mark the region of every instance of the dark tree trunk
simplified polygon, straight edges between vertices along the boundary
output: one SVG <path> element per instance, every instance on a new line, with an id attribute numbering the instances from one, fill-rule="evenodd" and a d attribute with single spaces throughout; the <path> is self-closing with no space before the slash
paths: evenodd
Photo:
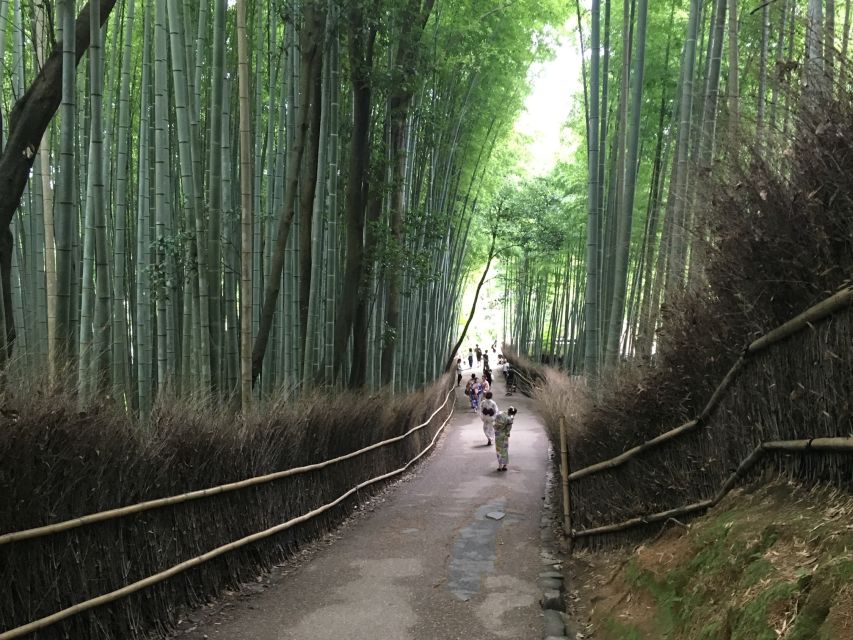
<path id="1" fill-rule="evenodd" d="M 299 299 L 300 341 L 305 346 L 307 336 L 312 267 L 312 241 L 313 211 L 316 189 L 320 143 L 320 132 L 322 89 L 322 49 L 318 48 L 318 54 L 313 57 L 310 72 L 312 85 L 310 105 L 306 104 L 311 112 L 306 116 L 310 121 L 310 132 L 307 144 L 305 172 L 301 185 L 299 241 L 300 251 L 300 294 Z M 303 347 L 303 363 L 310 356 Z"/>
<path id="2" fill-rule="evenodd" d="M 280 289 L 285 258 L 285 252 L 294 214 L 294 204 L 298 189 L 300 169 L 305 146 L 304 141 L 309 125 L 309 110 L 308 106 L 313 83 L 310 75 L 314 59 L 320 56 L 319 49 L 322 44 L 324 19 L 322 15 L 314 9 L 311 3 L 305 5 L 305 24 L 300 39 L 301 61 L 300 92 L 306 101 L 306 108 L 300 110 L 299 120 L 296 127 L 294 142 L 288 161 L 284 198 L 269 277 L 266 284 L 258 331 L 252 350 L 252 379 L 254 384 L 261 371 Z"/>
<path id="3" fill-rule="evenodd" d="M 395 67 L 401 70 L 394 82 L 395 89 L 389 102 L 390 122 L 391 187 L 390 206 L 390 233 L 397 252 L 388 272 L 388 290 L 381 360 L 381 381 L 383 385 L 391 384 L 394 378 L 397 337 L 399 333 L 400 301 L 404 244 L 403 230 L 405 198 L 406 137 L 405 133 L 413 92 L 412 82 L 416 74 L 418 53 L 421 37 L 433 5 L 433 0 L 427 0 L 424 7 L 420 8 L 420 0 L 410 0 L 407 9 L 403 12 Z"/>
<path id="4" fill-rule="evenodd" d="M 353 125 L 349 156 L 345 211 L 346 221 L 346 257 L 341 301 L 335 328 L 334 367 L 336 379 L 343 379 L 347 343 L 353 332 L 363 285 L 364 239 L 367 169 L 370 159 L 369 127 L 372 102 L 372 90 L 370 81 L 376 32 L 374 28 L 366 29 L 363 13 L 356 6 L 350 13 L 350 30 L 348 36 L 351 71 Z M 353 349 L 353 371 L 366 369 L 366 362 L 355 352 L 361 349 Z M 366 331 L 355 329 L 354 344 L 360 339 L 366 340 Z M 364 377 L 360 374 L 351 377 L 351 381 Z"/>
<path id="5" fill-rule="evenodd" d="M 8 126 L 8 140 L 0 158 L 0 240 L 0 277 L 3 281 L 2 302 L 6 312 L 7 351 L 11 354 L 16 333 L 11 298 L 11 264 L 14 242 L 10 229 L 11 221 L 20 203 L 35 157 L 44 134 L 61 102 L 62 84 L 62 42 L 57 42 L 41 70 L 25 93 L 15 104 L 10 114 Z M 76 61 L 77 65 L 90 45 L 90 10 L 88 2 L 78 15 L 75 26 Z M 99 0 L 101 26 L 105 23 L 117 0 Z"/>

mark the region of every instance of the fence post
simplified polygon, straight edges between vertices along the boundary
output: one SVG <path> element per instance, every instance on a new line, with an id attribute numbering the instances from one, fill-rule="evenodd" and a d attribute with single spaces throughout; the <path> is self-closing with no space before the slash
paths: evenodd
<path id="1" fill-rule="evenodd" d="M 568 541 L 568 550 L 571 554 L 573 545 L 570 502 L 569 481 L 569 470 L 568 455 L 567 436 L 565 418 L 561 416 L 560 424 L 561 463 L 560 467 L 562 479 L 563 528 L 564 534 Z"/>

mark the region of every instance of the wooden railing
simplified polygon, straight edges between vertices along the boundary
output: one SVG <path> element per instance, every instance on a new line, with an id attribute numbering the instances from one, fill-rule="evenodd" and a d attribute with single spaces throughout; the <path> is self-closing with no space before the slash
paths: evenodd
<path id="1" fill-rule="evenodd" d="M 403 473 L 428 452 L 433 447 L 452 416 L 454 407 L 452 403 L 450 413 L 437 430 L 429 444 L 402 467 L 355 485 L 332 501 L 280 524 L 233 541 L 113 591 L 77 604 L 29 623 L 0 633 L 0 640 L 11 640 L 30 634 L 82 612 L 110 603 L 200 565 L 229 552 L 282 532 L 330 510 L 360 490 Z M 202 498 L 272 482 L 279 479 L 315 471 L 365 454 L 370 451 L 399 442 L 415 432 L 427 427 L 435 416 L 444 409 L 454 395 L 455 387 L 451 387 L 444 401 L 425 422 L 413 427 L 402 435 L 387 439 L 342 456 L 322 462 L 246 479 L 241 481 L 104 511 L 40 527 L 0 535 L 0 545 L 47 536 L 61 532 L 154 509 L 162 508 Z"/>
<path id="2" fill-rule="evenodd" d="M 853 437 L 819 438 L 762 442 L 743 461 L 712 498 L 682 507 L 635 517 L 618 523 L 579 530 L 573 529 L 571 510 L 568 506 L 570 483 L 616 468 L 646 452 L 694 431 L 706 423 L 732 385 L 737 376 L 753 356 L 805 329 L 823 321 L 853 304 L 853 286 L 848 286 L 758 339 L 749 344 L 714 391 L 705 406 L 696 418 L 661 434 L 614 457 L 570 472 L 568 461 L 568 447 L 561 446 L 561 474 L 563 479 L 564 509 L 564 531 L 568 538 L 574 539 L 622 531 L 633 527 L 665 520 L 681 515 L 692 513 L 713 507 L 735 486 L 736 482 L 768 452 L 777 451 L 793 453 L 818 450 L 848 453 L 853 453 Z M 561 441 L 565 441 L 566 422 L 560 421 Z"/>

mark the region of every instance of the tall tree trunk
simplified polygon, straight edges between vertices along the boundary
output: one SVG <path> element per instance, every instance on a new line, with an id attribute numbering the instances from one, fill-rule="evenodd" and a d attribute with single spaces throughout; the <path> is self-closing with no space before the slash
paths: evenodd
<path id="1" fill-rule="evenodd" d="M 765 3 L 762 9 L 762 29 L 761 46 L 759 62 L 758 97 L 756 123 L 756 135 L 759 145 L 763 144 L 765 120 L 767 76 L 767 67 L 769 56 L 770 24 L 770 20 L 769 5 Z"/>
<path id="2" fill-rule="evenodd" d="M 612 141 L 611 161 L 607 202 L 602 209 L 604 217 L 602 227 L 604 234 L 601 239 L 603 245 L 601 273 L 600 314 L 600 329 L 604 342 L 600 346 L 606 358 L 607 345 L 609 340 L 610 320 L 616 276 L 619 228 L 621 224 L 623 195 L 625 183 L 626 156 L 627 115 L 630 85 L 630 74 L 633 44 L 632 40 L 634 0 L 623 0 L 622 34 L 621 39 L 623 43 L 618 104 L 615 121 L 616 128 Z M 604 180 L 605 175 L 601 164 L 599 180 Z M 607 106 L 605 102 L 601 109 L 606 110 Z M 605 33 L 609 32 L 606 24 Z"/>
<path id="3" fill-rule="evenodd" d="M 836 9 L 835 4 L 835 0 L 826 0 L 826 19 L 825 32 L 824 53 L 825 61 L 825 71 L 829 85 L 832 85 L 834 78 L 835 52 L 835 15 Z"/>
<path id="4" fill-rule="evenodd" d="M 192 110 L 189 69 L 190 65 L 187 59 L 183 20 L 176 0 L 167 0 L 172 72 L 180 171 L 180 181 L 187 224 L 190 231 L 196 233 L 187 242 L 188 267 L 193 275 L 186 285 L 191 293 L 189 302 L 199 322 L 185 329 L 187 340 L 193 352 L 198 353 L 199 371 L 182 372 L 186 379 L 197 379 L 204 394 L 211 391 L 211 372 L 209 298 L 206 240 L 203 217 L 200 208 L 201 183 L 196 171 L 198 151 L 190 114 Z"/>
<path id="5" fill-rule="evenodd" d="M 93 136 L 90 142 L 93 151 L 89 171 L 95 173 L 92 183 L 94 188 L 93 207 L 95 227 L 95 281 L 96 296 L 94 321 L 96 361 L 95 366 L 97 389 L 102 393 L 111 391 L 111 299 L 106 221 L 102 123 L 103 103 L 103 57 L 102 53 L 100 7 L 94 3 L 91 7 L 90 22 L 92 43 L 89 53 L 92 69 L 91 75 L 92 89 L 92 128 Z"/>
<path id="6" fill-rule="evenodd" d="M 640 0 L 637 9 L 637 27 L 636 32 L 637 44 L 634 73 L 631 84 L 631 119 L 628 134 L 628 151 L 625 163 L 625 188 L 622 198 L 622 214 L 619 221 L 619 235 L 617 239 L 615 278 L 607 344 L 607 361 L 612 367 L 618 358 L 625 312 L 625 296 L 628 284 L 628 266 L 631 244 L 631 232 L 634 209 L 634 199 L 637 183 L 637 164 L 639 153 L 640 131 L 640 119 L 643 101 L 643 73 L 645 68 L 646 50 L 646 26 L 648 19 L 648 0 Z"/>
<path id="7" fill-rule="evenodd" d="M 417 73 L 420 42 L 424 28 L 431 12 L 434 0 L 426 0 L 422 8 L 420 0 L 410 0 L 401 15 L 400 31 L 394 65 L 399 71 L 394 81 L 395 88 L 389 101 L 390 123 L 390 165 L 391 169 L 390 218 L 390 232 L 397 259 L 393 260 L 388 271 L 388 294 L 382 344 L 381 367 L 381 382 L 383 386 L 393 384 L 399 334 L 401 273 L 404 250 L 403 223 L 405 216 L 405 172 L 407 160 L 406 152 L 407 142 L 406 131 L 409 111 L 414 91 L 412 84 Z"/>
<path id="8" fill-rule="evenodd" d="M 20 203 L 37 152 L 43 136 L 62 99 L 63 89 L 68 84 L 63 81 L 63 60 L 72 63 L 71 55 L 63 56 L 63 43 L 59 42 L 54 47 L 38 74 L 24 94 L 15 102 L 9 118 L 7 142 L 0 157 L 0 279 L 3 285 L 3 305 L 7 312 L 6 319 L 7 348 L 11 352 L 15 336 L 15 324 L 12 314 L 11 267 L 14 244 L 10 228 L 13 216 Z M 90 44 L 90 4 L 86 4 L 73 24 L 75 46 L 73 62 L 75 67 Z M 112 10 L 116 0 L 100 0 L 97 7 L 99 23 L 103 25 Z M 73 2 L 65 5 L 66 12 L 73 17 Z M 71 19 L 66 19 L 63 30 L 70 31 Z"/>
<path id="9" fill-rule="evenodd" d="M 145 424 L 150 413 L 153 389 L 151 382 L 153 338 L 153 332 L 150 295 L 150 255 L 151 251 L 149 182 L 150 176 L 149 160 L 150 128 L 150 55 L 151 12 L 150 5 L 145 5 L 144 10 L 143 53 L 140 87 L 140 118 L 138 148 L 138 175 L 136 271 L 137 311 L 135 317 L 134 333 L 135 337 L 138 387 L 138 403 L 140 420 Z"/>
<path id="10" fill-rule="evenodd" d="M 370 157 L 369 128 L 372 105 L 372 88 L 370 82 L 376 33 L 375 27 L 365 27 L 365 18 L 360 8 L 354 7 L 350 10 L 349 19 L 348 46 L 350 55 L 350 75 L 352 107 L 352 124 L 348 166 L 345 212 L 346 224 L 346 258 L 342 288 L 346 292 L 363 292 L 362 278 L 364 257 L 365 195 Z M 336 322 L 334 351 L 336 379 L 343 379 L 347 344 L 353 331 L 360 295 L 346 295 L 338 308 L 338 317 Z"/>
<path id="11" fill-rule="evenodd" d="M 211 332 L 211 361 L 212 381 L 215 388 L 222 369 L 222 352 L 226 348 L 223 323 L 224 315 L 222 307 L 222 214 L 223 187 L 222 168 L 222 114 L 225 107 L 224 89 L 225 25 L 226 0 L 214 0 L 212 69 L 210 99 L 208 150 L 208 163 L 207 208 L 209 218 L 207 231 L 208 277 Z M 195 85 L 198 92 L 201 81 L 201 73 L 197 62 Z M 207 7 L 207 0 L 203 0 L 202 5 Z M 234 326 L 228 328 L 233 332 Z"/>
<path id="12" fill-rule="evenodd" d="M 739 79 L 738 56 L 738 0 L 728 0 L 728 34 L 729 38 L 727 91 L 728 97 L 728 127 L 730 143 L 734 145 L 737 139 L 737 131 L 739 123 Z"/>
<path id="13" fill-rule="evenodd" d="M 806 24 L 806 57 L 803 76 L 807 87 L 807 94 L 814 95 L 822 92 L 825 82 L 824 75 L 825 71 L 824 62 L 824 36 L 823 11 L 822 0 L 808 0 L 808 10 Z"/>
<path id="14" fill-rule="evenodd" d="M 15 323 L 12 311 L 12 253 L 15 248 L 10 225 L 23 195 L 39 145 L 62 99 L 64 83 L 63 67 L 64 53 L 63 42 L 57 42 L 38 74 L 24 94 L 17 99 L 9 116 L 8 136 L 0 161 L 0 279 L 3 285 L 3 305 L 6 311 L 6 344 L 10 354 L 15 340 Z M 74 40 L 74 65 L 78 64 L 89 46 L 90 40 L 89 18 L 90 4 L 84 7 L 77 19 L 73 22 L 73 3 L 69 2 L 64 7 L 67 18 L 63 26 L 67 33 L 73 24 Z M 98 6 L 100 25 L 105 22 L 115 4 L 115 0 L 100 0 Z M 70 65 L 70 50 L 65 52 Z"/>
<path id="15" fill-rule="evenodd" d="M 319 256 L 314 255 L 312 240 L 314 225 L 314 202 L 317 188 L 318 162 L 320 147 L 320 131 L 322 108 L 322 87 L 323 51 L 322 46 L 317 46 L 316 53 L 311 59 L 307 72 L 311 82 L 310 89 L 303 102 L 303 107 L 306 112 L 305 116 L 310 126 L 306 149 L 305 168 L 301 181 L 299 251 L 300 282 L 299 299 L 299 335 L 303 359 L 298 369 L 301 373 L 311 357 L 306 347 L 308 340 L 308 323 L 313 265 L 315 259 L 319 260 Z M 325 31 L 325 21 L 321 14 L 317 14 L 317 19 L 322 19 Z"/>
<path id="16" fill-rule="evenodd" d="M 775 62 L 772 85 L 773 87 L 773 95 L 770 107 L 769 126 L 771 130 L 776 130 L 777 114 L 780 95 L 782 88 L 782 71 L 784 63 L 784 50 L 787 20 L 790 0 L 783 0 L 780 9 L 780 17 L 777 41 L 776 43 Z"/>
<path id="17" fill-rule="evenodd" d="M 126 242 L 128 211 L 128 203 L 130 123 L 130 83 L 134 19 L 135 8 L 134 3 L 129 3 L 125 17 L 119 97 L 117 166 L 113 253 L 114 257 L 113 309 L 112 316 L 114 325 L 112 358 L 113 364 L 112 377 L 116 395 L 124 402 L 131 406 L 129 360 L 127 321 Z"/>
<path id="18" fill-rule="evenodd" d="M 236 25 L 238 45 L 238 66 L 240 139 L 241 229 L 241 285 L 240 289 L 241 363 L 241 405 L 244 412 L 250 407 L 252 398 L 252 363 L 251 356 L 252 334 L 252 285 L 251 281 L 252 257 L 252 183 L 250 90 L 249 86 L 248 43 L 246 20 L 246 0 L 237 0 L 237 14 Z"/>
<path id="19" fill-rule="evenodd" d="M 599 233 L 598 171 L 599 165 L 597 141 L 594 136 L 588 139 L 588 153 L 589 171 L 587 243 L 587 284 L 585 308 L 586 335 L 585 358 L 585 373 L 589 379 L 594 379 L 598 372 L 599 334 L 599 312 L 598 297 L 600 284 L 598 267 Z M 599 125 L 599 67 L 600 45 L 600 0 L 592 0 L 590 83 L 590 132 L 597 132 Z"/>
<path id="20" fill-rule="evenodd" d="M 50 137 L 50 130 L 46 127 L 42 140 L 39 153 L 41 169 L 44 225 L 44 251 L 47 323 L 47 356 L 48 378 L 52 386 L 56 381 L 57 365 L 57 284 L 55 248 L 54 211 L 54 192 L 50 156 L 51 152 Z M 50 20 L 49 7 L 42 5 L 38 10 L 36 18 L 36 53 L 39 67 L 44 67 L 48 47 L 46 33 Z M 5 24 L 4 18 L 1 24 Z"/>
<path id="21" fill-rule="evenodd" d="M 679 110 L 679 120 L 676 153 L 675 187 L 672 191 L 674 202 L 672 217 L 672 249 L 670 253 L 666 291 L 667 295 L 671 295 L 683 286 L 688 246 L 688 233 L 685 227 L 688 217 L 687 205 L 689 199 L 688 180 L 689 142 L 692 111 L 696 44 L 701 6 L 701 0 L 690 0 L 690 10 L 681 71 L 681 92 Z"/>
<path id="22" fill-rule="evenodd" d="M 261 372 L 280 290 L 289 234 L 294 215 L 294 207 L 298 190 L 300 172 L 305 146 L 304 142 L 309 124 L 309 110 L 304 108 L 299 111 L 293 145 L 288 159 L 285 192 L 278 227 L 269 278 L 265 286 L 264 298 L 258 330 L 251 352 L 252 380 L 256 380 Z M 319 55 L 318 48 L 322 43 L 324 18 L 310 0 L 304 7 L 305 24 L 300 35 L 301 65 L 299 92 L 305 98 L 303 102 L 307 107 L 313 82 L 310 73 L 315 56 Z"/>
<path id="23" fill-rule="evenodd" d="M 609 365 L 615 365 L 619 353 L 624 317 L 630 247 L 639 147 L 647 24 L 648 8 L 648 0 L 639 0 L 637 16 L 635 68 L 631 86 L 632 96 L 628 140 L 628 147 L 625 165 L 625 185 L 622 200 L 622 213 L 619 220 L 613 293 L 607 346 L 606 360 Z"/>

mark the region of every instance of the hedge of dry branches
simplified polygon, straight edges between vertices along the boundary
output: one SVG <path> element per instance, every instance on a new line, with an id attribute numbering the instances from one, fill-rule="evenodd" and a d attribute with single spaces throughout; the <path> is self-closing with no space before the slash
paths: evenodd
<path id="1" fill-rule="evenodd" d="M 143 435 L 119 412 L 100 407 L 77 413 L 72 397 L 19 396 L 0 410 L 0 533 L 20 530 L 112 508 L 217 485 L 329 459 L 397 435 L 426 420 L 443 402 L 451 383 L 448 378 L 423 391 L 403 397 L 364 394 L 316 395 L 274 405 L 242 418 L 199 405 L 164 403 L 155 408 L 152 433 Z M 0 630 L 12 628 L 140 579 L 226 543 L 280 523 L 333 500 L 358 483 L 402 466 L 427 445 L 450 410 L 450 403 L 427 427 L 396 443 L 332 467 L 254 487 L 117 519 L 45 537 L 0 546 Z M 79 615 L 39 633 L 38 638 L 138 638 L 172 625 L 179 607 L 198 604 L 281 561 L 301 545 L 338 524 L 358 501 L 351 500 L 321 516 L 263 542 L 229 554 L 109 606 Z"/>
<path id="2" fill-rule="evenodd" d="M 775 150 L 759 146 L 729 162 L 706 181 L 698 201 L 693 243 L 702 263 L 687 289 L 669 300 L 663 312 L 655 357 L 630 364 L 603 384 L 595 398 L 577 384 L 549 372 L 547 389 L 538 396 L 550 428 L 554 433 L 560 416 L 570 416 L 571 469 L 575 470 L 612 457 L 695 417 L 746 345 L 848 284 L 853 273 L 853 102 L 849 95 L 800 105 L 793 142 Z M 853 313 L 849 310 L 755 357 L 745 368 L 709 423 L 687 436 L 649 452 L 619 468 L 574 482 L 572 489 L 574 527 L 580 529 L 618 522 L 635 516 L 676 507 L 710 497 L 743 458 L 762 440 L 848 435 L 853 432 L 850 405 L 853 399 Z M 851 484 L 853 465 L 848 457 L 812 453 L 776 461 L 798 478 Z"/>

